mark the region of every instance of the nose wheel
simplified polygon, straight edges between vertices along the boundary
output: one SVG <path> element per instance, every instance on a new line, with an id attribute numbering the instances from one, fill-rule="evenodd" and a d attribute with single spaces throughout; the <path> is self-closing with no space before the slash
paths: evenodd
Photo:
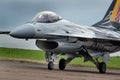
<path id="1" fill-rule="evenodd" d="M 49 70 L 53 70 L 54 66 L 53 61 L 50 61 L 48 64 L 48 68 Z"/>
<path id="2" fill-rule="evenodd" d="M 65 59 L 60 59 L 59 64 L 59 68 L 60 70 L 64 70 L 66 66 L 66 64 Z"/>

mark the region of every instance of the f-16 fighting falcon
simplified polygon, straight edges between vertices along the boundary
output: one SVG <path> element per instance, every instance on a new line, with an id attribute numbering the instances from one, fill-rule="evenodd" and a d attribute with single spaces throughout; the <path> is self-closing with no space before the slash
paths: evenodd
<path id="1" fill-rule="evenodd" d="M 67 59 L 60 59 L 58 66 L 60 70 L 64 70 L 67 64 L 73 60 L 75 58 L 80 57 L 78 58 L 84 57 L 84 61 L 90 61 L 95 64 L 101 74 L 106 72 L 106 62 L 108 62 L 110 57 L 109 57 L 111 53 L 117 52 L 120 51 L 120 23 L 119 25 L 120 17 L 120 0 L 113 0 L 113 1 L 105 15 L 103 19 L 97 23 L 91 26 L 83 26 L 76 24 L 64 19 L 57 14 L 53 12 L 49 11 L 44 11 L 39 13 L 34 17 L 32 21 L 23 25 L 22 25 L 15 29 L 11 31 L 0 31 L 0 34 L 8 34 L 13 37 L 23 39 L 27 39 L 25 40 L 32 39 L 36 39 L 36 46 L 46 52 L 45 55 L 46 60 L 48 63 L 48 68 L 49 70 L 53 70 L 54 66 L 54 62 L 57 61 L 57 57 L 60 55 L 66 55 L 67 57 Z M 99 61 L 99 58 L 102 58 L 102 62 Z"/>

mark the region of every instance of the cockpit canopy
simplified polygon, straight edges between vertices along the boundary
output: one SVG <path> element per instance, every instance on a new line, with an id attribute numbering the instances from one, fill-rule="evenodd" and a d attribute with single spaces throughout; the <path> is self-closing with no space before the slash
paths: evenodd
<path id="1" fill-rule="evenodd" d="M 52 23 L 58 21 L 62 19 L 60 16 L 53 12 L 49 11 L 42 11 L 44 12 L 40 12 L 33 18 L 33 22 L 46 23 Z"/>

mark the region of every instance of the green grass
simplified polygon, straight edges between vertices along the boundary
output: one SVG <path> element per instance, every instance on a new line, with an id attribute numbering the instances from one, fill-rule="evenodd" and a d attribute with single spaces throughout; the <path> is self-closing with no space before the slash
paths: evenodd
<path id="1" fill-rule="evenodd" d="M 44 61 L 45 60 L 44 53 L 43 51 L 35 50 L 26 50 L 22 49 L 8 48 L 0 48 L 0 55 L 1 59 L 2 57 L 6 58 L 10 58 L 21 59 L 26 59 L 37 60 Z"/>
<path id="2" fill-rule="evenodd" d="M 111 57 L 110 61 L 111 59 L 111 61 L 107 63 L 107 66 L 109 66 L 109 68 L 116 68 L 120 69 L 120 57 Z"/>
<path id="3" fill-rule="evenodd" d="M 108 69 L 109 68 L 120 69 L 120 57 L 111 57 L 109 62 L 107 64 Z M 86 66 L 95 67 L 95 65 L 89 61 L 84 63 L 84 58 L 77 58 L 75 59 L 70 63 L 73 64 L 77 65 L 80 66 L 78 65 L 82 66 Z"/>
<path id="4" fill-rule="evenodd" d="M 0 58 L 5 58 L 20 59 L 34 60 L 41 61 L 45 61 L 45 52 L 44 51 L 36 50 L 28 50 L 22 49 L 8 48 L 0 48 Z M 71 64 L 79 66 L 85 66 L 94 67 L 96 66 L 92 63 L 88 61 L 89 62 L 84 63 L 84 58 L 76 58 L 72 61 L 71 61 L 70 65 Z M 110 68 L 120 69 L 120 57 L 111 57 L 110 62 L 107 63 L 107 67 Z M 65 57 L 64 56 L 60 56 L 59 59 L 63 57 L 64 59 Z"/>

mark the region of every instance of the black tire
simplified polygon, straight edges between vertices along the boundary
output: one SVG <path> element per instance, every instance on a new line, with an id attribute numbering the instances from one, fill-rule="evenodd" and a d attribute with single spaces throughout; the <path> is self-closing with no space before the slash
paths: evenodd
<path id="1" fill-rule="evenodd" d="M 100 73 L 106 73 L 106 63 L 102 62 L 100 64 L 99 62 L 99 67 L 98 68 Z"/>
<path id="2" fill-rule="evenodd" d="M 60 59 L 59 64 L 59 68 L 60 70 L 64 70 L 66 66 L 65 59 Z"/>
<path id="3" fill-rule="evenodd" d="M 53 70 L 54 66 L 53 62 L 51 60 L 48 64 L 48 70 Z"/>

